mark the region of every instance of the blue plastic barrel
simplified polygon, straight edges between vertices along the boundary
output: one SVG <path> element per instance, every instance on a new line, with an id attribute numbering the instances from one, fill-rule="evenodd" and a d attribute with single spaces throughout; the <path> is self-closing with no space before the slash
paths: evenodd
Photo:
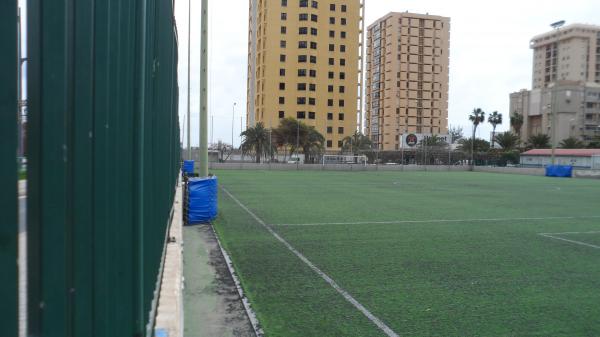
<path id="1" fill-rule="evenodd" d="M 190 178 L 188 182 L 189 203 L 188 214 L 188 220 L 190 224 L 204 223 L 212 221 L 216 218 L 218 210 L 218 180 L 216 176 L 203 178 Z"/>

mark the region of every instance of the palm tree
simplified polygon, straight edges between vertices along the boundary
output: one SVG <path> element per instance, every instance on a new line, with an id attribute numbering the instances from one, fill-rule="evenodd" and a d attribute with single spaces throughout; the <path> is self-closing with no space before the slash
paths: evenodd
<path id="1" fill-rule="evenodd" d="M 501 146 L 503 150 L 512 150 L 518 147 L 520 142 L 520 139 L 518 135 L 516 135 L 509 131 L 506 132 L 502 133 L 501 133 L 495 136 L 494 140 Z"/>
<path id="2" fill-rule="evenodd" d="M 496 112 L 495 110 L 493 113 L 488 116 L 488 122 L 492 125 L 493 129 L 492 136 L 492 149 L 494 146 L 495 131 L 497 126 L 497 125 L 501 125 L 503 121 L 503 117 L 501 113 Z"/>
<path id="3" fill-rule="evenodd" d="M 241 133 L 243 140 L 241 146 L 242 152 L 244 155 L 248 154 L 254 156 L 256 163 L 260 163 L 261 157 L 269 155 L 271 153 L 271 149 L 269 149 L 270 131 L 264 127 L 263 123 L 259 122 L 253 127 L 248 128 L 247 130 Z"/>
<path id="4" fill-rule="evenodd" d="M 490 148 L 490 143 L 484 139 L 476 138 L 474 143 L 471 138 L 463 138 L 458 141 L 459 147 L 458 145 L 458 150 L 463 152 L 472 151 L 479 153 L 480 152 L 487 152 Z"/>
<path id="5" fill-rule="evenodd" d="M 521 129 L 524 123 L 524 119 L 523 115 L 515 111 L 513 115 L 510 118 L 510 124 L 511 126 L 519 136 L 520 138 L 521 133 Z"/>
<path id="6" fill-rule="evenodd" d="M 587 148 L 592 149 L 600 149 L 600 137 L 596 137 L 588 144 Z"/>
<path id="7" fill-rule="evenodd" d="M 478 108 L 477 108 L 473 110 L 473 112 L 469 115 L 469 119 L 473 124 L 473 131 L 472 138 L 470 139 L 475 139 L 476 131 L 477 128 L 479 124 L 485 121 L 485 113 L 482 109 Z M 473 169 L 474 153 L 474 142 L 471 142 L 471 169 Z"/>
<path id="8" fill-rule="evenodd" d="M 550 148 L 550 138 L 548 135 L 544 134 L 536 134 L 538 135 L 533 135 L 529 137 L 528 142 L 529 146 L 530 146 L 535 149 L 545 149 Z"/>
<path id="9" fill-rule="evenodd" d="M 559 145 L 560 148 L 567 149 L 581 149 L 585 147 L 584 143 L 578 139 L 574 137 L 569 137 L 569 138 L 562 140 L 560 144 Z"/>
<path id="10" fill-rule="evenodd" d="M 314 157 L 320 155 L 324 149 L 325 137 L 317 131 L 313 126 L 308 126 L 304 123 L 300 123 L 303 130 L 301 134 L 304 135 L 300 142 L 303 152 L 305 156 L 305 162 L 313 161 Z"/>
<path id="11" fill-rule="evenodd" d="M 364 151 L 371 150 L 372 146 L 372 142 L 369 138 L 358 131 L 355 131 L 354 135 L 345 137 L 342 141 L 342 152 L 351 152 L 353 156 L 360 151 Z"/>

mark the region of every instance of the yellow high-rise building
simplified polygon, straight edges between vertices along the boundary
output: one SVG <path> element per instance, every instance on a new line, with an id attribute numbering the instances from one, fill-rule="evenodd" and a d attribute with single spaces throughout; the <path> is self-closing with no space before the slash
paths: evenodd
<path id="1" fill-rule="evenodd" d="M 358 114 L 361 104 L 362 78 L 361 55 L 362 45 L 363 7 L 362 0 L 250 0 L 247 107 L 247 126 L 253 126 L 260 121 L 268 128 L 277 126 L 281 118 L 292 117 L 316 128 L 326 138 L 326 152 L 339 152 L 343 138 L 352 134 L 357 130 Z"/>

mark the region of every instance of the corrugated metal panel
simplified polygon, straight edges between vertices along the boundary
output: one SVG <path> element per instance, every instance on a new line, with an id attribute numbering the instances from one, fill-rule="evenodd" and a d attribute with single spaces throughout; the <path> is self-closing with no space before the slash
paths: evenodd
<path id="1" fill-rule="evenodd" d="M 67 0 L 48 2 L 29 0 L 30 68 L 28 81 L 30 98 L 30 208 L 30 331 L 32 335 L 57 336 L 144 336 L 149 321 L 164 242 L 180 163 L 178 118 L 177 114 L 176 39 L 172 2 L 168 0 L 122 1 Z"/>
<path id="2" fill-rule="evenodd" d="M 17 202 L 17 165 L 16 161 L 17 145 L 17 77 L 18 62 L 17 45 L 17 1 L 1 1 L 0 6 L 0 45 L 4 50 L 0 54 L 0 72 L 2 79 L 0 83 L 0 217 L 0 265 L 2 269 L 0 273 L 0 327 L 3 336 L 17 336 L 17 237 L 18 233 Z"/>

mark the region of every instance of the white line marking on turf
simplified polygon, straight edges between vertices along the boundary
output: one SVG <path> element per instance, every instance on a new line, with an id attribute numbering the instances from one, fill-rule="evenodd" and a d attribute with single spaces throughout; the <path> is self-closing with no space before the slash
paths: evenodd
<path id="1" fill-rule="evenodd" d="M 545 237 L 563 241 L 576 244 L 585 246 L 597 249 L 600 249 L 600 246 L 587 243 L 579 241 L 568 239 L 557 236 L 555 235 L 566 234 L 596 234 L 600 233 L 600 232 L 596 231 L 591 231 L 593 232 L 575 232 L 553 233 L 537 233 L 540 235 Z"/>
<path id="2" fill-rule="evenodd" d="M 261 219 L 251 211 L 228 191 L 228 190 L 223 187 L 220 188 L 243 209 L 249 214 L 279 241 L 285 245 L 288 249 L 322 278 L 341 295 L 356 308 L 361 312 L 373 323 L 388 336 L 393 337 L 398 337 L 398 334 L 396 333 L 382 321 L 375 316 L 351 295 L 337 284 L 334 280 L 322 271 L 277 233 Z"/>
<path id="3" fill-rule="evenodd" d="M 556 220 L 583 219 L 593 219 L 600 218 L 600 216 L 572 216 L 570 217 L 533 217 L 511 218 L 491 218 L 469 219 L 442 219 L 420 220 L 408 220 L 386 221 L 372 221 L 350 222 L 341 222 L 319 223 L 289 224 L 273 224 L 273 226 L 316 226 L 339 225 L 353 225 L 376 224 L 400 224 L 423 223 L 447 223 L 470 222 L 488 222 L 511 221 Z"/>

